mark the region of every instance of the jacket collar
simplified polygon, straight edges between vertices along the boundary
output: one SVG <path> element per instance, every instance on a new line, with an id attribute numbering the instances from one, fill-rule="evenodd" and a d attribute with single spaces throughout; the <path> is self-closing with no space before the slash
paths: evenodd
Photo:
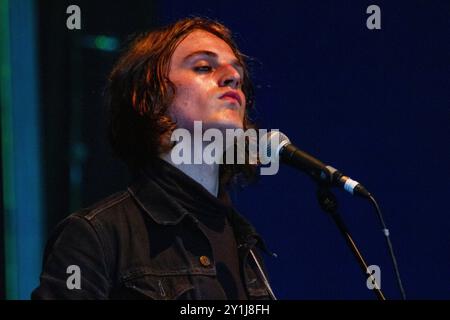
<path id="1" fill-rule="evenodd" d="M 128 191 L 138 204 L 149 216 L 152 220 L 161 225 L 175 225 L 181 222 L 187 216 L 197 221 L 196 217 L 182 206 L 171 196 L 155 181 L 147 176 L 144 172 L 140 172 L 132 184 L 128 187 Z M 267 248 L 261 237 L 254 228 L 244 217 L 231 207 L 227 215 L 231 225 L 235 233 L 236 239 L 238 244 L 249 245 L 251 246 L 256 245 L 270 254 L 273 254 Z"/>
<path id="2" fill-rule="evenodd" d="M 137 179 L 128 188 L 128 190 L 131 195 L 136 201 L 139 206 L 157 223 L 163 225 L 173 225 L 177 224 L 186 216 L 191 214 L 174 200 L 159 186 L 152 180 L 147 178 L 144 174 L 140 174 Z"/>

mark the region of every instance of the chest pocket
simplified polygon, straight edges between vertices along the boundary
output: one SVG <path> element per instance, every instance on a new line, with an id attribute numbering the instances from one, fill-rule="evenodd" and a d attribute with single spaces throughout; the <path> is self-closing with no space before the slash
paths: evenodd
<path id="1" fill-rule="evenodd" d="M 169 273 L 161 273 L 155 272 L 149 268 L 139 268 L 126 272 L 121 278 L 122 285 L 119 293 L 120 298 L 131 299 L 175 300 L 195 299 L 199 288 L 195 284 L 195 279 L 200 279 L 211 278 L 216 272 L 212 269 L 203 271 L 198 269 L 192 270 L 188 270 L 184 269 L 177 272 L 173 271 Z"/>
<path id="2" fill-rule="evenodd" d="M 260 274 L 257 274 L 260 272 L 257 267 L 253 260 L 251 260 L 253 268 L 249 265 L 246 265 L 245 269 L 247 282 L 246 284 L 249 297 L 250 300 L 271 300 L 270 295 L 262 279 Z"/>
<path id="3" fill-rule="evenodd" d="M 250 278 L 248 282 L 247 283 L 247 288 L 250 300 L 270 300 L 270 296 L 264 284 L 255 277 L 256 278 Z"/>
<path id="4" fill-rule="evenodd" d="M 162 276 L 144 272 L 139 272 L 139 273 L 127 276 L 123 280 L 123 288 L 121 296 L 126 298 L 133 299 L 169 300 L 184 299 L 189 298 L 193 293 L 194 286 L 191 281 L 189 275 L 168 275 Z"/>

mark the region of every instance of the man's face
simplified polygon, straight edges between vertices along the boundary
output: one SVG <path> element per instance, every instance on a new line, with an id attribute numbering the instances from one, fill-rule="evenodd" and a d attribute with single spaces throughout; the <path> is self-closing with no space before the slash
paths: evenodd
<path id="1" fill-rule="evenodd" d="M 227 43 L 211 33 L 197 29 L 191 33 L 179 43 L 171 58 L 169 77 L 176 87 L 176 93 L 172 104 L 169 108 L 169 113 L 176 122 L 178 127 L 193 130 L 193 121 L 203 121 L 203 129 L 212 128 L 224 129 L 231 128 L 243 128 L 243 121 L 246 103 L 246 99 L 241 89 L 243 70 L 232 50 Z"/>

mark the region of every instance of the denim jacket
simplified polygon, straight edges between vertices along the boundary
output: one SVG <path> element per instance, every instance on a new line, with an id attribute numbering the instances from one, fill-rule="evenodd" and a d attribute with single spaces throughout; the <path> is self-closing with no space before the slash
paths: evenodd
<path id="1" fill-rule="evenodd" d="M 225 294 L 216 276 L 216 269 L 211 246 L 208 238 L 198 225 L 198 220 L 175 201 L 151 179 L 139 178 L 126 191 L 115 194 L 91 207 L 70 215 L 59 224 L 48 241 L 44 254 L 43 269 L 40 279 L 40 285 L 32 292 L 32 299 L 160 299 L 164 300 L 183 299 L 227 299 Z M 249 299 L 269 299 L 274 298 L 266 277 L 262 260 L 257 249 L 265 249 L 261 239 L 250 224 L 233 209 L 228 218 L 236 236 L 240 266 L 246 292 Z M 73 285 L 77 270 L 79 277 L 79 288 Z"/>

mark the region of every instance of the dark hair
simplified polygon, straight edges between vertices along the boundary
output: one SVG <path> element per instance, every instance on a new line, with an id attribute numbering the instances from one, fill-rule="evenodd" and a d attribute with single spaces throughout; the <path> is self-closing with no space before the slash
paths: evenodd
<path id="1" fill-rule="evenodd" d="M 114 153 L 126 163 L 131 171 L 135 172 L 152 162 L 160 153 L 169 151 L 171 147 L 162 143 L 163 137 L 169 135 L 177 126 L 168 115 L 166 110 L 172 101 L 176 88 L 168 79 L 170 60 L 177 46 L 187 35 L 196 30 L 203 30 L 211 33 L 223 40 L 229 45 L 244 69 L 242 89 L 247 101 L 244 119 L 244 130 L 255 127 L 249 119 L 249 112 L 253 107 L 253 87 L 245 61 L 246 57 L 238 49 L 232 37 L 230 30 L 220 23 L 206 18 L 187 18 L 157 30 L 151 31 L 137 37 L 131 44 L 115 65 L 109 77 L 106 94 L 106 102 L 110 112 L 109 127 L 109 137 Z M 255 176 L 255 166 L 247 165 L 235 165 L 223 164 L 220 169 L 220 175 L 221 183 L 228 184 L 232 178 L 240 174 L 249 180 Z"/>

